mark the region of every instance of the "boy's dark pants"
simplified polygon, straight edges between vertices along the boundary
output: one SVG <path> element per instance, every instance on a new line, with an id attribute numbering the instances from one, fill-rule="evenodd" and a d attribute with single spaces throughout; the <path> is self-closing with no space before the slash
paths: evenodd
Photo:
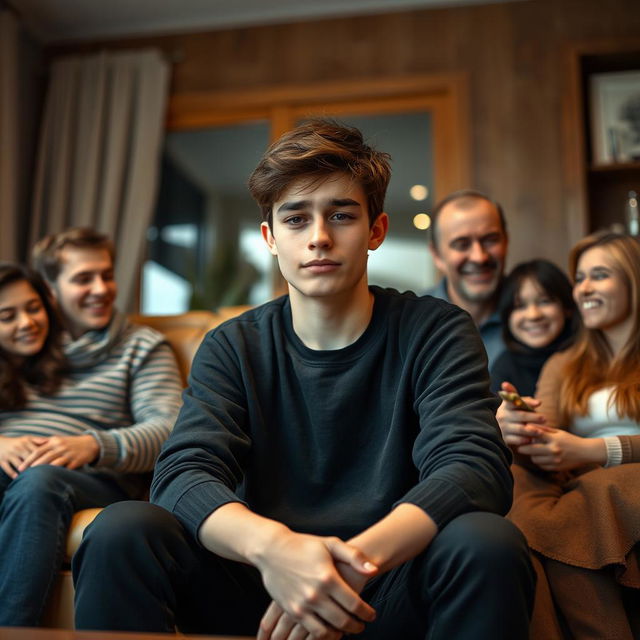
<path id="1" fill-rule="evenodd" d="M 152 632 L 172 632 L 177 626 L 182 632 L 255 635 L 261 617 L 270 601 L 257 571 L 251 567 L 222 559 L 203 549 L 170 513 L 150 503 L 124 502 L 110 506 L 101 513 L 86 531 L 83 542 L 73 560 L 73 571 L 76 588 L 76 625 L 78 629 L 133 630 Z M 509 521 L 492 514 L 476 512 L 459 516 L 442 529 L 427 550 L 412 560 L 371 581 L 363 592 L 363 598 L 377 610 L 377 619 L 358 637 L 369 640 L 442 638 L 448 640 L 526 640 L 533 599 L 535 578 L 524 537 Z"/>

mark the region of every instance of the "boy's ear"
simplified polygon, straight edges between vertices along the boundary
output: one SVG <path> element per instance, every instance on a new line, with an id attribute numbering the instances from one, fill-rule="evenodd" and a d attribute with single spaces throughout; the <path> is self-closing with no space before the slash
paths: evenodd
<path id="1" fill-rule="evenodd" d="M 275 239 L 267 222 L 263 221 L 261 224 L 261 233 L 264 240 L 269 250 L 272 255 L 276 256 L 278 255 L 277 250 Z"/>
<path id="2" fill-rule="evenodd" d="M 389 221 L 387 213 L 383 212 L 378 215 L 378 216 L 373 223 L 370 229 L 369 243 L 368 246 L 369 250 L 375 250 L 382 244 L 387 234 Z"/>

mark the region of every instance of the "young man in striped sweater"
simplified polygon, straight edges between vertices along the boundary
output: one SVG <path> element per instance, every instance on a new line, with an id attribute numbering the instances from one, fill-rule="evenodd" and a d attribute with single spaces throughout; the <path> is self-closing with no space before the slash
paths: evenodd
<path id="1" fill-rule="evenodd" d="M 64 350 L 71 370 L 55 396 L 40 396 L 30 391 L 26 408 L 0 415 L 0 434 L 8 437 L 28 435 L 41 438 L 24 457 L 2 500 L 0 527 L 0 626 L 37 626 L 56 574 L 63 561 L 66 535 L 73 512 L 84 508 L 101 507 L 122 500 L 143 497 L 148 489 L 148 472 L 152 470 L 161 446 L 169 434 L 180 406 L 181 383 L 174 355 L 162 335 L 150 328 L 132 325 L 115 308 L 114 247 L 107 237 L 92 230 L 75 228 L 42 239 L 34 249 L 34 265 L 48 283 L 69 334 Z"/>
<path id="2" fill-rule="evenodd" d="M 502 515 L 510 508 L 512 483 L 508 453 L 495 420 L 496 398 L 490 393 L 486 357 L 477 331 L 467 313 L 443 301 L 367 285 L 367 254 L 382 245 L 389 221 L 382 205 L 390 171 L 387 156 L 366 145 L 359 131 L 330 121 L 311 121 L 284 135 L 269 149 L 248 183 L 263 212 L 262 235 L 289 285 L 290 293 L 220 325 L 206 336 L 195 359 L 180 416 L 158 459 L 149 503 L 117 503 L 104 510 L 89 527 L 72 564 L 76 586 L 76 627 L 86 629 L 198 632 L 258 635 L 260 640 L 336 640 L 346 633 L 373 639 L 516 640 L 527 638 L 533 578 L 524 537 Z"/>

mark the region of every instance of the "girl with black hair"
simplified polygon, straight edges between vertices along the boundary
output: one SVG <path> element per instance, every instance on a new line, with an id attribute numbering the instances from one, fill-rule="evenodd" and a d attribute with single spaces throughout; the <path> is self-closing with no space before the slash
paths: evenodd
<path id="1" fill-rule="evenodd" d="M 503 383 L 508 382 L 523 396 L 533 396 L 538 378 L 543 365 L 552 354 L 569 347 L 580 325 L 580 317 L 572 296 L 572 286 L 566 275 L 554 263 L 541 259 L 518 264 L 511 272 L 504 283 L 499 307 L 503 328 L 503 338 L 507 348 L 496 360 L 490 370 L 492 391 L 496 392 L 502 388 Z"/>

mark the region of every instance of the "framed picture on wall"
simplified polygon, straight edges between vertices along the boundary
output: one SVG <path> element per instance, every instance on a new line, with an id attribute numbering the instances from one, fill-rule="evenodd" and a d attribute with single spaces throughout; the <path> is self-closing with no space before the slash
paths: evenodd
<path id="1" fill-rule="evenodd" d="M 594 165 L 604 165 L 631 162 L 640 162 L 640 70 L 595 74 L 590 77 L 590 96 L 593 161 Z"/>

